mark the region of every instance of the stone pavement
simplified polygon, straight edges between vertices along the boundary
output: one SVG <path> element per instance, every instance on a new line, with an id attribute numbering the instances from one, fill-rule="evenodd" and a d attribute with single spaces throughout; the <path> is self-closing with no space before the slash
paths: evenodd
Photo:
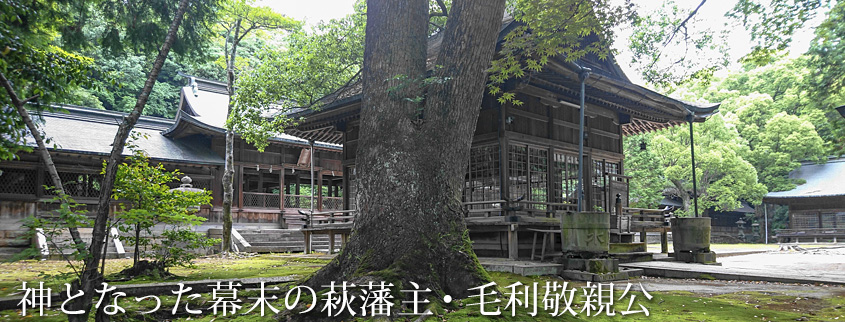
<path id="1" fill-rule="evenodd" d="M 712 279 L 729 280 L 760 281 L 807 284 L 822 284 L 845 285 L 845 245 L 827 247 L 809 248 L 803 251 L 768 251 L 760 253 L 723 257 L 717 259 L 723 266 L 716 266 L 664 261 L 660 261 L 620 264 L 621 267 L 643 269 L 645 276 L 680 278 Z"/>

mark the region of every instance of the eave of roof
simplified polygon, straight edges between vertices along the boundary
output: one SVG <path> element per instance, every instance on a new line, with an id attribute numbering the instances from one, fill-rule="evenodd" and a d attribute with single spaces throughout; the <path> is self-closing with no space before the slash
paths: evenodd
<path id="1" fill-rule="evenodd" d="M 45 112 L 41 115 L 44 122 L 41 127 L 45 134 L 45 138 L 51 139 L 55 145 L 48 149 L 59 152 L 89 155 L 106 156 L 110 154 L 113 137 L 126 114 L 118 112 L 97 110 L 75 106 L 62 106 L 68 113 L 52 112 Z M 135 142 L 138 147 L 148 153 L 151 159 L 164 162 L 217 165 L 222 164 L 224 160 L 209 149 L 202 148 L 198 145 L 171 139 L 163 136 L 159 133 L 173 124 L 173 120 L 153 117 L 141 116 L 132 132 L 144 134 L 148 137 Z M 27 145 L 35 146 L 34 140 L 30 136 L 27 140 Z M 129 155 L 132 151 L 126 150 L 122 155 Z"/>
<path id="2" fill-rule="evenodd" d="M 169 137 L 177 137 L 179 133 L 189 127 L 192 127 L 206 133 L 213 135 L 225 135 L 226 131 L 223 127 L 215 125 L 209 124 L 200 119 L 200 112 L 205 113 L 201 106 L 195 106 L 187 96 L 194 91 L 190 86 L 184 86 L 181 91 L 181 95 L 180 108 L 172 125 L 168 128 L 162 131 L 162 135 Z M 218 82 L 196 79 L 198 86 L 197 92 L 205 92 L 220 95 L 228 95 L 227 93 L 221 92 L 219 86 L 223 86 Z M 275 142 L 284 143 L 299 146 L 309 146 L 309 141 L 289 135 L 285 135 L 289 137 L 272 137 L 268 140 Z M 333 151 L 342 151 L 342 146 L 324 142 L 315 142 L 314 146 L 321 149 Z M 219 123 L 219 119 L 213 118 Z M 211 112 L 206 114 L 213 114 L 213 110 Z M 206 116 L 201 118 L 206 118 L 210 115 Z"/>
<path id="3" fill-rule="evenodd" d="M 588 98 L 601 104 L 608 105 L 621 112 L 632 116 L 631 122 L 623 125 L 623 134 L 629 135 L 652 131 L 681 124 L 691 119 L 695 122 L 701 122 L 718 111 L 720 103 L 694 103 L 672 98 L 631 82 L 612 56 L 605 60 L 600 60 L 596 57 L 591 61 L 582 60 L 559 64 L 557 69 L 550 65 L 547 69 L 554 69 L 565 74 L 574 75 L 573 79 L 577 79 L 578 72 L 584 64 L 595 68 L 593 77 L 588 78 L 587 85 L 593 88 L 587 93 Z M 346 93 L 344 97 L 338 99 L 351 89 L 342 88 L 326 96 L 327 103 L 319 110 L 307 110 L 289 114 L 295 118 L 306 118 L 291 132 L 297 135 L 307 136 L 309 131 L 323 128 L 328 125 L 357 117 L 355 111 L 361 107 L 353 104 L 361 100 L 360 83 L 351 86 L 353 94 Z M 651 111 L 643 111 L 611 100 L 602 102 L 601 93 L 597 95 L 596 90 L 611 96 L 624 94 L 626 101 Z M 428 63 L 433 64 L 442 36 L 439 34 L 432 37 L 429 41 Z M 505 35 L 518 25 L 512 18 L 506 16 L 501 27 L 499 41 L 503 41 Z M 575 87 L 570 86 L 565 89 L 574 91 Z M 341 143 L 336 137 L 332 142 Z M 605 87 L 604 91 L 597 87 Z"/>

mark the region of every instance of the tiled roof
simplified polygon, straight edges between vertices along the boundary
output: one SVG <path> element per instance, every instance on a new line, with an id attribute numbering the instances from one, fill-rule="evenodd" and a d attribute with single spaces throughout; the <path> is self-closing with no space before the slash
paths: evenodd
<path id="1" fill-rule="evenodd" d="M 40 127 L 45 134 L 45 138 L 50 140 L 48 147 L 55 151 L 102 155 L 108 155 L 111 151 L 112 144 L 120 122 L 125 114 L 117 112 L 98 110 L 74 106 L 62 106 L 68 113 L 55 113 L 47 112 L 43 113 L 41 118 L 43 122 Z M 174 140 L 161 135 L 161 131 L 173 125 L 173 120 L 151 117 L 141 117 L 132 132 L 142 134 L 147 137 L 140 139 L 134 143 L 153 159 L 161 161 L 170 161 L 207 164 L 223 164 L 223 158 L 213 152 L 210 148 L 206 148 L 207 144 L 196 144 L 190 140 Z M 27 141 L 27 145 L 35 147 L 35 141 L 30 137 Z M 127 148 L 123 155 L 131 155 L 131 151 Z"/>

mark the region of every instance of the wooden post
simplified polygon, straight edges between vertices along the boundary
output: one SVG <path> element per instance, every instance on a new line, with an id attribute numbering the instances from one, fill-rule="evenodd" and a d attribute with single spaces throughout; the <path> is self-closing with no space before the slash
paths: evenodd
<path id="1" fill-rule="evenodd" d="M 640 238 L 641 242 L 645 243 L 647 247 L 648 242 L 647 241 L 647 233 L 645 228 L 642 228 L 640 232 Z"/>
<path id="2" fill-rule="evenodd" d="M 307 231 L 303 230 L 305 246 L 305 254 L 310 254 L 312 250 L 311 247 L 311 235 L 309 231 Z"/>
<path id="3" fill-rule="evenodd" d="M 43 161 L 42 159 L 42 164 L 37 167 L 36 174 L 36 197 L 39 198 L 43 197 L 44 193 L 44 185 L 46 178 L 45 171 L 46 171 L 43 165 Z"/>
<path id="4" fill-rule="evenodd" d="M 300 176 L 297 174 L 295 174 L 295 193 L 296 197 L 294 198 L 295 202 L 295 208 L 302 208 L 301 206 L 300 191 Z"/>
<path id="5" fill-rule="evenodd" d="M 243 196 L 243 177 L 244 167 L 242 164 L 238 169 L 238 180 L 237 184 L 238 188 L 238 205 L 240 209 L 244 209 Z"/>
<path id="6" fill-rule="evenodd" d="M 519 245 L 518 238 L 518 224 L 513 223 L 508 226 L 508 248 L 509 258 L 514 260 L 518 260 L 518 249 Z"/>
<path id="7" fill-rule="evenodd" d="M 317 176 L 318 183 L 317 184 L 317 197 L 316 199 L 317 205 L 316 209 L 321 212 L 323 208 L 323 201 L 322 203 L 323 197 L 323 177 L 322 170 L 319 170 Z"/>
<path id="8" fill-rule="evenodd" d="M 616 220 L 618 232 L 621 234 L 622 233 L 626 231 L 624 229 L 623 231 L 622 222 L 623 210 L 621 198 L 621 194 L 616 194 L 615 207 L 616 216 L 617 216 Z M 621 236 L 620 238 L 620 243 L 621 241 Z"/>
<path id="9" fill-rule="evenodd" d="M 329 231 L 329 247 L 328 254 L 332 254 L 334 253 L 335 241 L 335 235 L 334 231 L 330 230 Z"/>
<path id="10" fill-rule="evenodd" d="M 668 235 L 667 228 L 664 227 L 661 231 L 661 253 L 668 254 Z"/>
<path id="11" fill-rule="evenodd" d="M 284 172 L 285 174 L 284 166 L 282 166 L 278 173 L 279 173 L 279 190 L 280 206 L 280 210 L 283 210 L 285 207 L 285 191 Z"/>

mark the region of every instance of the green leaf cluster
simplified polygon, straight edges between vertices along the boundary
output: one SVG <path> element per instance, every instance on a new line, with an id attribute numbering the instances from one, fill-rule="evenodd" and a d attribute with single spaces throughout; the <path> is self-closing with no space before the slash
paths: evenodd
<path id="1" fill-rule="evenodd" d="M 178 180 L 181 173 L 177 170 L 169 171 L 161 164 L 151 164 L 148 156 L 142 150 L 135 150 L 132 156 L 119 166 L 114 188 L 113 198 L 120 201 L 116 215 L 117 227 L 122 233 L 119 238 L 131 246 L 139 245 L 136 249 L 148 249 L 153 251 L 147 253 L 154 258 L 156 263 L 166 268 L 175 265 L 187 265 L 196 255 L 192 252 L 198 248 L 209 247 L 214 244 L 207 241 L 199 235 L 193 237 L 191 227 L 201 224 L 206 219 L 195 214 L 199 207 L 210 204 L 211 196 L 209 191 L 196 192 L 173 190 L 168 185 Z M 154 227 L 164 229 L 159 235 L 155 234 Z"/>
<path id="2" fill-rule="evenodd" d="M 227 122 L 236 132 L 260 149 L 266 146 L 268 139 L 283 131 L 284 127 L 294 125 L 297 120 L 286 117 L 286 113 L 298 107 L 319 109 L 323 104 L 329 104 L 341 98 L 335 97 L 319 100 L 325 96 L 356 82 L 363 61 L 364 35 L 366 20 L 364 1 L 359 1 L 356 5 L 356 12 L 341 19 L 335 19 L 315 25 L 312 30 L 296 30 L 284 37 L 285 46 L 280 48 L 268 48 L 258 54 L 261 64 L 241 73 L 236 84 L 238 91 L 235 98 L 235 106 Z"/>
<path id="3" fill-rule="evenodd" d="M 492 62 L 489 72 L 488 90 L 491 95 L 498 95 L 501 103 L 510 102 L 516 105 L 523 104 L 511 93 L 504 93 L 508 90 L 503 87 L 508 80 L 521 78 L 532 72 L 539 72 L 554 57 L 561 58 L 567 62 L 572 62 L 591 54 L 605 60 L 610 54 L 610 44 L 613 39 L 612 28 L 626 20 L 631 19 L 632 15 L 630 2 L 620 6 L 611 5 L 609 1 L 543 0 L 516 0 L 510 3 L 512 16 L 519 24 L 506 35 L 497 56 Z"/>

